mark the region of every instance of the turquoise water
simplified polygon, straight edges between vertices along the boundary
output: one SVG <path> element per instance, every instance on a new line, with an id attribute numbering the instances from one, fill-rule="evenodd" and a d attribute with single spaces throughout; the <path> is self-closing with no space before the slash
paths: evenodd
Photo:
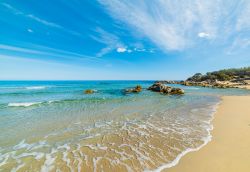
<path id="1" fill-rule="evenodd" d="M 210 139 L 211 121 L 215 106 L 220 100 L 220 96 L 227 95 L 243 95 L 250 94 L 250 91 L 241 89 L 217 89 L 197 87 L 188 87 L 177 85 L 172 85 L 185 89 L 185 96 L 168 96 L 146 90 L 154 81 L 0 81 L 0 171 L 76 171 L 87 170 L 91 171 L 108 170 L 133 171 L 154 170 L 167 164 L 171 164 L 181 153 L 189 149 L 194 149 L 205 143 Z M 124 94 L 122 89 L 134 87 L 139 84 L 144 88 L 142 92 L 137 94 Z M 84 89 L 95 89 L 96 93 L 88 95 L 84 94 Z"/>

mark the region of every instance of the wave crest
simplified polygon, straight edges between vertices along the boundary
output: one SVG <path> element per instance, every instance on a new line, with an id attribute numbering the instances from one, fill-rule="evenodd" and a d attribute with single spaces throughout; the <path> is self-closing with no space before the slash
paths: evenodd
<path id="1" fill-rule="evenodd" d="M 29 87 L 25 87 L 26 89 L 31 90 L 36 90 L 45 89 L 47 87 L 43 86 L 31 86 Z"/>
<path id="2" fill-rule="evenodd" d="M 9 103 L 8 106 L 11 107 L 28 107 L 34 105 L 40 104 L 43 102 L 26 102 L 22 103 Z"/>

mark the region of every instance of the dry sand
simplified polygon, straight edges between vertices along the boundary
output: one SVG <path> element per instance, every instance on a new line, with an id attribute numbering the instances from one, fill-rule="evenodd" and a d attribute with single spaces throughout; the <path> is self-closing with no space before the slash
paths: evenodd
<path id="1" fill-rule="evenodd" d="M 177 166 L 162 171 L 173 172 L 250 172 L 250 96 L 227 96 L 223 97 L 223 101 L 220 105 L 213 121 L 214 129 L 212 132 L 212 141 L 198 151 L 189 153 L 182 158 Z"/>

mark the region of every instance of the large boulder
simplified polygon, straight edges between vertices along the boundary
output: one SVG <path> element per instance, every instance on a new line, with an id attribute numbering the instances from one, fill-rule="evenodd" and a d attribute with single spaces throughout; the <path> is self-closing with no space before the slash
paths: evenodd
<path id="1" fill-rule="evenodd" d="M 155 92 L 158 92 L 166 94 L 184 94 L 184 90 L 179 88 L 174 88 L 163 84 L 159 82 L 155 83 L 147 89 Z"/>
<path id="2" fill-rule="evenodd" d="M 168 89 L 168 86 L 165 85 L 159 82 L 154 83 L 153 85 L 148 88 L 148 90 L 149 90 L 157 92 L 163 92 Z"/>

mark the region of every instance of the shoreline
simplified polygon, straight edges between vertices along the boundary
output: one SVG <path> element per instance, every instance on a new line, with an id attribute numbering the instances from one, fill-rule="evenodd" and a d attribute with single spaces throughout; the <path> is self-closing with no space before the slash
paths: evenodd
<path id="1" fill-rule="evenodd" d="M 164 172 L 169 170 L 173 168 L 178 165 L 183 157 L 189 153 L 196 152 L 203 148 L 205 146 L 210 142 L 212 141 L 212 135 L 211 133 L 214 127 L 212 122 L 214 119 L 216 113 L 222 101 L 222 98 L 220 98 L 220 101 L 214 105 L 211 111 L 211 118 L 208 122 L 210 123 L 210 127 L 208 129 L 207 127 L 208 136 L 204 138 L 204 143 L 199 146 L 200 147 L 194 148 L 189 148 L 187 149 L 177 156 L 175 160 L 169 163 L 165 164 L 164 164 L 153 170 L 148 170 L 151 172 Z M 147 169 L 146 172 L 148 172 Z"/>
<path id="2" fill-rule="evenodd" d="M 179 171 L 188 172 L 206 172 L 217 171 L 225 172 L 223 171 L 232 172 L 237 171 L 246 172 L 250 170 L 250 164 L 249 166 L 250 158 L 250 114 L 250 107 L 248 106 L 250 103 L 250 96 L 223 96 L 222 99 L 215 108 L 216 110 L 213 114 L 212 120 L 211 120 L 213 128 L 210 131 L 210 142 L 209 140 L 197 148 L 192 150 L 188 150 L 184 152 L 181 156 L 176 158 L 175 162 L 170 166 L 164 165 L 155 171 L 170 172 L 181 172 Z M 241 141 L 244 139 L 244 142 Z"/>

